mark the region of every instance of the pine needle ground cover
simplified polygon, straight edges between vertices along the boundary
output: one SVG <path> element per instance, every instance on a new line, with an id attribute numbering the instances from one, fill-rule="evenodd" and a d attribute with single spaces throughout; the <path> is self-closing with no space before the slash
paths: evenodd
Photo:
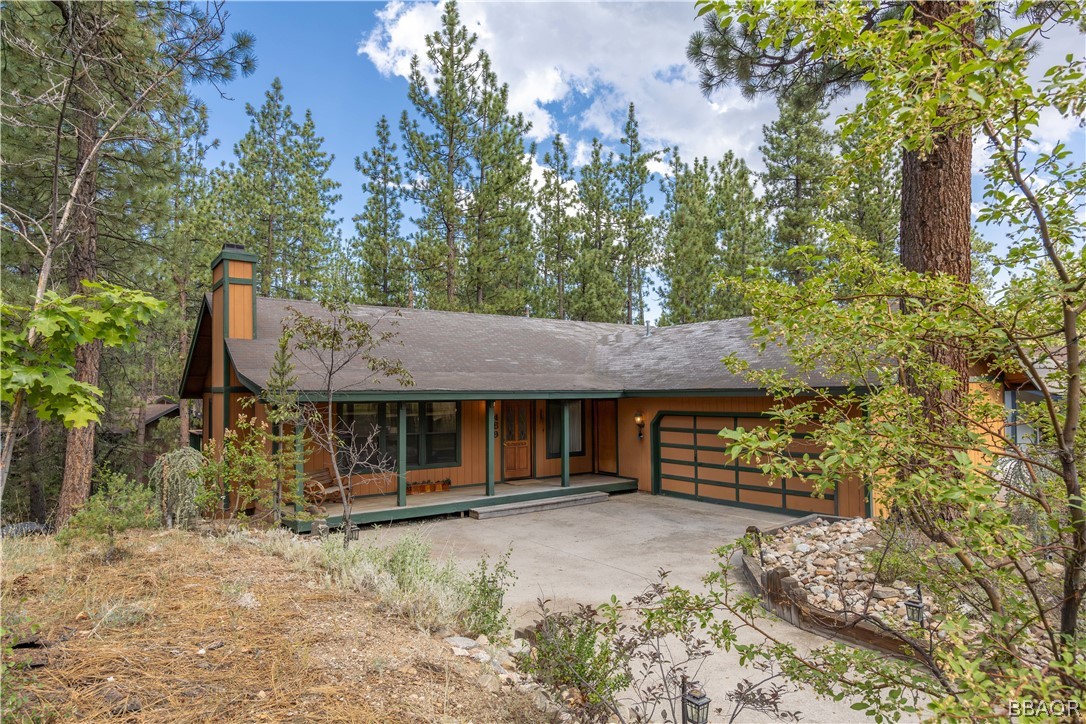
<path id="1" fill-rule="evenodd" d="M 62 552 L 50 538 L 38 537 L 3 542 L 2 598 L 5 666 L 2 677 L 4 721 L 111 720 L 170 722 L 205 721 L 534 721 L 541 717 L 526 696 L 516 692 L 490 693 L 477 686 L 478 665 L 453 657 L 441 643 L 403 620 L 385 614 L 365 596 L 321 583 L 319 573 L 306 571 L 250 545 L 178 531 L 154 532 L 138 531 L 120 537 L 121 556 L 107 565 L 96 552 Z M 40 638 L 41 648 L 9 648 L 16 641 Z M 25 669 L 17 663 L 32 660 L 43 665 Z"/>

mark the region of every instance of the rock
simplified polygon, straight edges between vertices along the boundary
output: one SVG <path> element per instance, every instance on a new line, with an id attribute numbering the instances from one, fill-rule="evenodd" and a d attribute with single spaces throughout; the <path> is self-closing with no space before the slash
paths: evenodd
<path id="1" fill-rule="evenodd" d="M 815 575 L 820 576 L 827 577 L 833 575 L 833 571 L 829 569 L 825 568 L 815 569 Z"/>
<path id="2" fill-rule="evenodd" d="M 445 643 L 453 647 L 456 647 L 464 649 L 470 649 L 478 647 L 476 641 L 470 638 L 461 636 L 451 636 L 443 639 Z"/>
<path id="3" fill-rule="evenodd" d="M 471 653 L 471 658 L 476 661 L 480 663 L 488 663 L 493 659 L 488 652 L 482 650 L 478 650 Z"/>
<path id="4" fill-rule="evenodd" d="M 856 582 L 860 576 L 856 572 L 850 571 L 844 575 L 844 580 L 847 582 Z"/>
<path id="5" fill-rule="evenodd" d="M 495 674 L 487 673 L 479 676 L 477 682 L 481 687 L 490 692 L 495 693 L 499 692 L 502 688 L 502 684 L 499 678 Z"/>
<path id="6" fill-rule="evenodd" d="M 897 604 L 901 600 L 897 597 L 889 597 L 882 600 L 882 603 L 888 606 L 893 606 Z"/>
<path id="7" fill-rule="evenodd" d="M 819 543 L 815 545 L 815 550 L 822 553 L 826 553 L 830 551 L 831 547 L 827 544 L 823 543 Z"/>
<path id="8" fill-rule="evenodd" d="M 873 598 L 881 600 L 891 598 L 900 598 L 901 593 L 898 589 L 880 585 L 875 585 L 872 594 Z"/>
<path id="9" fill-rule="evenodd" d="M 826 535 L 826 531 L 822 528 L 812 528 L 807 534 L 809 538 L 816 539 L 822 538 Z"/>
<path id="10" fill-rule="evenodd" d="M 466 649 L 454 646 L 451 650 L 454 656 L 463 657 L 470 655 L 470 651 Z"/>
<path id="11" fill-rule="evenodd" d="M 530 650 L 530 646 L 526 640 L 521 638 L 515 638 L 507 649 L 508 653 L 513 656 L 520 655 L 526 653 Z"/>
<path id="12" fill-rule="evenodd" d="M 795 545 L 793 550 L 797 553 L 801 554 L 805 554 L 811 551 L 811 545 L 804 543 L 800 543 Z"/>
<path id="13" fill-rule="evenodd" d="M 480 646 L 487 646 L 491 643 L 489 639 L 485 634 L 480 636 L 474 641 Z"/>
<path id="14" fill-rule="evenodd" d="M 492 668 L 497 675 L 502 676 L 508 676 L 508 672 L 495 660 L 491 660 L 490 663 Z"/>

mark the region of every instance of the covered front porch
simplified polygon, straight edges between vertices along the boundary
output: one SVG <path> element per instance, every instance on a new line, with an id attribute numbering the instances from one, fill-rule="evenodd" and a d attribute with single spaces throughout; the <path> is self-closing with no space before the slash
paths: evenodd
<path id="1" fill-rule="evenodd" d="M 637 479 L 602 474 L 571 475 L 565 485 L 562 478 L 532 478 L 508 482 L 494 482 L 493 493 L 489 495 L 486 484 L 458 486 L 446 491 L 425 493 L 406 496 L 404 505 L 398 505 L 396 494 L 362 496 L 353 500 L 351 518 L 356 525 L 388 523 L 410 519 L 463 513 L 474 508 L 595 492 L 617 493 L 637 491 Z M 310 532 L 317 524 L 322 523 L 332 529 L 343 526 L 344 504 L 328 504 L 324 518 L 307 521 L 297 521 L 291 527 L 297 532 Z"/>

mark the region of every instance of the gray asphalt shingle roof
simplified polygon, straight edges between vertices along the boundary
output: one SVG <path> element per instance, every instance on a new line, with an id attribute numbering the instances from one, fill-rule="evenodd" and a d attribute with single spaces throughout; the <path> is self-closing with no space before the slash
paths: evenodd
<path id="1" fill-rule="evenodd" d="M 730 373 L 720 360 L 733 352 L 757 368 L 779 369 L 789 364 L 785 350 L 771 347 L 760 354 L 752 339 L 748 318 L 741 318 L 652 329 L 648 337 L 644 328 L 626 325 L 410 309 L 392 310 L 380 307 L 354 306 L 353 315 L 376 326 L 375 330 L 395 331 L 397 344 L 384 344 L 379 352 L 382 357 L 400 360 L 415 381 L 411 392 L 560 392 L 635 393 L 677 391 L 756 390 L 756 385 L 743 377 Z M 283 326 L 291 308 L 312 317 L 326 314 L 317 303 L 258 298 L 256 340 L 228 339 L 228 351 L 240 376 L 254 389 L 264 389 Z M 371 381 L 369 371 L 360 367 L 341 372 L 335 387 L 343 391 L 386 393 L 403 389 L 394 380 Z M 301 390 L 320 390 L 323 385 L 311 359 L 299 352 L 295 362 Z M 819 386 L 833 386 L 841 383 L 816 376 L 809 381 Z"/>

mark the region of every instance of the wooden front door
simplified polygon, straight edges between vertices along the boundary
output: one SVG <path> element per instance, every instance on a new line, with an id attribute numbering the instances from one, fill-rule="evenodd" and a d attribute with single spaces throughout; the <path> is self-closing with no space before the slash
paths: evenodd
<path id="1" fill-rule="evenodd" d="M 502 406 L 502 436 L 504 455 L 504 480 L 530 477 L 531 473 L 530 421 L 530 401 L 503 401 Z"/>

